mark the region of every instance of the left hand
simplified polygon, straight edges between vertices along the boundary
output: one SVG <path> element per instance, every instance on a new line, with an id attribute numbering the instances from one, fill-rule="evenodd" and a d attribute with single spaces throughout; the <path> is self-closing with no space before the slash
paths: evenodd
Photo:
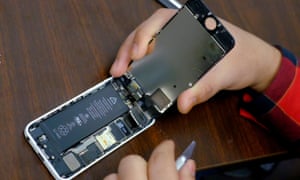
<path id="1" fill-rule="evenodd" d="M 276 48 L 250 33 L 224 20 L 220 19 L 221 23 L 225 26 L 235 39 L 235 47 L 219 62 L 213 67 L 190 88 L 181 93 L 177 99 L 178 110 L 182 113 L 187 113 L 196 105 L 206 101 L 217 93 L 222 90 L 237 90 L 249 87 L 259 92 L 264 91 L 270 84 L 278 71 L 281 61 L 281 53 Z M 154 47 L 148 46 L 153 37 L 169 20 L 178 11 L 171 9 L 159 9 L 154 14 L 135 29 L 127 38 L 121 46 L 118 52 L 117 57 L 111 68 L 110 72 L 113 77 L 118 77 L 126 72 L 131 61 L 139 60 L 152 51 Z"/>
<path id="2" fill-rule="evenodd" d="M 118 173 L 114 173 L 109 175 L 104 178 L 104 180 L 170 180 L 195 180 L 195 162 L 192 160 L 188 160 L 186 164 L 178 172 L 176 169 L 175 160 L 174 145 L 173 141 L 168 140 L 162 143 L 154 149 L 148 162 L 145 161 L 141 156 L 135 155 L 129 155 L 122 159 L 119 165 L 118 169 Z"/>

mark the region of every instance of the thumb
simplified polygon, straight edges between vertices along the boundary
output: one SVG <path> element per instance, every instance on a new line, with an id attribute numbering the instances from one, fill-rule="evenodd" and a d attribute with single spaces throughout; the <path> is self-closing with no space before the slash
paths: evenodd
<path id="1" fill-rule="evenodd" d="M 186 90 L 183 93 L 182 92 L 178 98 L 177 104 L 178 108 L 179 111 L 184 114 L 188 113 L 195 105 L 202 103 L 206 101 L 216 94 L 219 90 L 214 82 L 204 77 L 196 83 L 193 87 Z"/>
<path id="2" fill-rule="evenodd" d="M 196 168 L 195 161 L 193 160 L 188 160 L 186 164 L 180 169 L 179 174 L 179 179 L 182 180 L 195 180 Z"/>

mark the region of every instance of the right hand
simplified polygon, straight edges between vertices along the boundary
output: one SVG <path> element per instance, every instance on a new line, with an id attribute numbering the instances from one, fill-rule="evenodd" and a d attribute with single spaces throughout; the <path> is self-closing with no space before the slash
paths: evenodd
<path id="1" fill-rule="evenodd" d="M 140 156 L 136 155 L 129 155 L 123 158 L 119 164 L 118 171 L 119 172 L 110 174 L 103 179 L 105 180 L 195 180 L 196 168 L 195 162 L 192 160 L 188 160 L 184 166 L 178 171 L 176 169 L 175 154 L 174 149 L 174 142 L 169 140 L 163 142 L 154 149 L 152 153 L 148 162 Z"/>
<path id="2" fill-rule="evenodd" d="M 220 20 L 235 39 L 235 47 L 218 63 L 207 72 L 193 87 L 186 90 L 178 97 L 178 108 L 181 113 L 186 113 L 190 111 L 192 107 L 207 100 L 221 90 L 238 90 L 246 87 L 250 87 L 257 91 L 262 91 L 266 89 L 274 77 L 280 65 L 281 54 L 277 49 L 251 34 L 224 20 Z M 149 52 L 149 42 L 152 38 L 168 21 L 176 12 L 176 10 L 164 9 L 160 9 L 154 13 L 151 17 L 144 22 L 133 31 L 124 42 L 120 48 L 116 59 L 112 66 L 110 73 L 115 77 L 120 76 L 125 73 L 131 61 L 139 60 Z"/>

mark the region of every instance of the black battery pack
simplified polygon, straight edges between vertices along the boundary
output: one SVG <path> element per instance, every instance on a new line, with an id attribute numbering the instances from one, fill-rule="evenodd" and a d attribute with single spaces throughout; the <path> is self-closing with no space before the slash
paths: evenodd
<path id="1" fill-rule="evenodd" d="M 97 91 L 91 94 L 79 101 L 72 105 L 67 107 L 62 111 L 50 117 L 46 121 L 41 122 L 40 126 L 48 138 L 55 146 L 60 153 L 69 148 L 80 140 L 83 139 L 97 130 L 101 129 L 103 127 L 113 120 L 120 116 L 124 113 L 128 111 L 128 107 L 123 103 L 118 93 L 112 87 L 111 83 L 108 83 L 104 88 Z"/>

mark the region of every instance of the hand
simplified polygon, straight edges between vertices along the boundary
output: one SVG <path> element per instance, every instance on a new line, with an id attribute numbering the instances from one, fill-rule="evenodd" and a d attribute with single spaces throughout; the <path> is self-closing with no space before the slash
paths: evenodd
<path id="1" fill-rule="evenodd" d="M 266 89 L 273 79 L 280 65 L 281 54 L 277 49 L 251 34 L 221 19 L 222 23 L 233 36 L 236 43 L 234 48 L 218 63 L 212 68 L 192 87 L 183 92 L 178 98 L 178 108 L 180 112 L 185 113 L 189 112 L 192 107 L 207 100 L 221 90 L 238 90 L 246 87 L 250 87 L 258 91 L 262 91 Z M 133 31 L 124 42 L 120 48 L 116 59 L 112 66 L 110 73 L 115 77 L 121 76 L 127 70 L 129 63 L 133 60 L 137 60 L 149 53 L 149 48 L 148 44 L 151 39 L 176 12 L 176 10 L 160 9 Z"/>
<path id="2" fill-rule="evenodd" d="M 135 155 L 131 155 L 127 156 L 121 160 L 120 165 L 119 163 L 118 173 L 111 174 L 104 178 L 104 180 L 162 180 L 166 179 L 179 180 L 195 180 L 195 162 L 192 160 L 188 160 L 186 164 L 178 171 L 176 170 L 174 150 L 174 142 L 170 141 L 165 141 L 158 146 L 154 149 L 148 162 L 145 161 L 142 157 Z"/>

